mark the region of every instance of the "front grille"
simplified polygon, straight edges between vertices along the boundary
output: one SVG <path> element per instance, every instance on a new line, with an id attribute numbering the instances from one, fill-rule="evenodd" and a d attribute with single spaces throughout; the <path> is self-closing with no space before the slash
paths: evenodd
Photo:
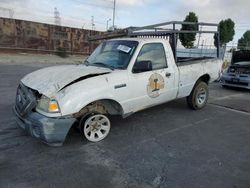
<path id="1" fill-rule="evenodd" d="M 250 69 L 248 68 L 239 68 L 236 70 L 236 74 L 250 74 Z"/>
<path id="2" fill-rule="evenodd" d="M 17 89 L 16 98 L 16 109 L 18 113 L 22 116 L 24 116 L 30 112 L 34 107 L 35 109 L 36 103 L 36 98 L 33 92 L 28 88 L 21 83 L 20 84 Z"/>
<path id="3" fill-rule="evenodd" d="M 239 75 L 242 74 L 250 74 L 250 68 L 248 67 L 230 67 L 229 70 L 230 73 L 234 73 Z"/>

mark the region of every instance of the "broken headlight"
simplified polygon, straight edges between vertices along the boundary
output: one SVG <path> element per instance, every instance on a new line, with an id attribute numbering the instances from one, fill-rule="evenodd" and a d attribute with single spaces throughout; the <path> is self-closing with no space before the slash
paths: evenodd
<path id="1" fill-rule="evenodd" d="M 59 106 L 57 101 L 55 99 L 51 99 L 43 95 L 42 96 L 38 101 L 37 109 L 40 110 L 45 111 L 43 112 L 55 113 L 60 112 Z"/>

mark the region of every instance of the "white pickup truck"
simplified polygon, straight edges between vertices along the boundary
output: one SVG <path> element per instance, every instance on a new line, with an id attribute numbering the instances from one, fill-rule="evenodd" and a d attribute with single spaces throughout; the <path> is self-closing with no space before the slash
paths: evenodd
<path id="1" fill-rule="evenodd" d="M 17 93 L 15 111 L 16 111 L 18 123 L 32 135 L 52 145 L 61 145 L 73 123 L 77 122 L 83 135 L 90 141 L 96 142 L 105 138 L 110 132 L 111 124 L 108 115 L 120 115 L 124 117 L 141 110 L 179 98 L 186 97 L 188 105 L 193 109 L 201 109 L 206 105 L 208 97 L 208 84 L 217 79 L 222 65 L 222 61 L 218 59 L 201 60 L 184 63 L 176 64 L 170 45 L 165 39 L 136 39 L 126 38 L 111 40 L 102 43 L 83 64 L 77 65 L 70 65 L 56 66 L 42 69 L 29 74 L 22 79 L 18 88 Z"/>
<path id="2" fill-rule="evenodd" d="M 188 61 L 189 62 L 176 63 L 170 46 L 168 41 L 164 39 L 148 38 L 122 38 L 116 39 L 108 40 L 100 44 L 97 48 L 83 64 L 77 65 L 65 65 L 46 68 L 33 72 L 25 76 L 21 81 L 17 89 L 16 102 L 14 109 L 17 121 L 19 125 L 33 136 L 40 139 L 49 145 L 58 146 L 62 145 L 70 128 L 73 126 L 79 127 L 82 134 L 88 141 L 96 142 L 104 139 L 109 133 L 111 128 L 110 115 L 120 115 L 124 118 L 138 111 L 176 99 L 186 97 L 188 106 L 195 110 L 201 109 L 206 105 L 208 98 L 208 84 L 217 79 L 221 69 L 222 62 L 219 58 Z"/>

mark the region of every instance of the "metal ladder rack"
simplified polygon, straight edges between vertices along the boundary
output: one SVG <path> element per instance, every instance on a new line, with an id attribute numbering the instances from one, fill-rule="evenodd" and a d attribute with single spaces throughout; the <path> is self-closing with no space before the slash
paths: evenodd
<path id="1" fill-rule="evenodd" d="M 168 22 L 167 22 L 151 25 L 140 27 L 132 27 L 121 30 L 114 31 L 109 33 L 104 33 L 103 35 L 95 36 L 90 36 L 89 39 L 91 41 L 101 40 L 105 40 L 114 38 L 131 37 L 137 37 L 144 38 L 144 37 L 148 38 L 152 37 L 157 38 L 169 38 L 169 41 L 173 51 L 175 59 L 177 60 L 177 43 L 178 35 L 181 34 L 197 33 L 201 34 L 204 33 L 211 34 L 215 34 L 217 37 L 217 57 L 219 57 L 220 53 L 220 42 L 219 37 L 220 39 L 219 25 L 214 23 L 194 22 L 172 21 Z M 195 25 L 197 26 L 197 30 L 180 30 L 176 29 L 176 27 L 182 25 Z M 216 27 L 216 29 L 214 30 L 206 30 L 202 31 L 199 26 L 203 26 Z M 171 27 L 170 29 L 166 27 Z"/>

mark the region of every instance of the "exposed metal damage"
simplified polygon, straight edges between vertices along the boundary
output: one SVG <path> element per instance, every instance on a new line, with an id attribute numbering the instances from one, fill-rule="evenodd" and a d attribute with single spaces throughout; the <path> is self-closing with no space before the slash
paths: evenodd
<path id="1" fill-rule="evenodd" d="M 78 119 L 82 117 L 87 114 L 88 114 L 92 112 L 103 114 L 118 115 L 123 115 L 122 107 L 116 102 L 111 100 L 99 100 L 101 101 L 96 101 L 88 105 L 81 110 L 77 113 L 72 116 L 77 119 Z"/>
<path id="2" fill-rule="evenodd" d="M 81 81 L 94 77 L 99 76 L 106 74 L 109 74 L 107 73 L 101 73 L 99 74 L 91 74 L 84 76 L 81 77 L 69 83 L 59 90 L 60 91 L 64 89 L 69 86 Z"/>

